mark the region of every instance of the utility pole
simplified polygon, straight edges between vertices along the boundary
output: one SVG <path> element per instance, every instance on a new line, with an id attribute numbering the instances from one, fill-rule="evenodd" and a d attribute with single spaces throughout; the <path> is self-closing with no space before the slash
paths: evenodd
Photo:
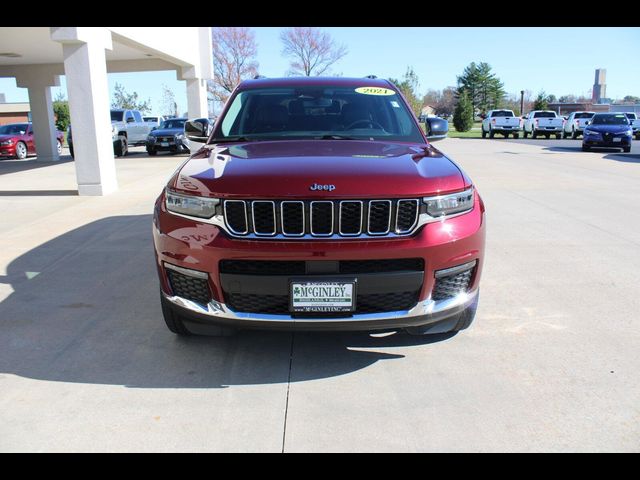
<path id="1" fill-rule="evenodd" d="M 524 95 L 525 91 L 523 90 L 521 90 L 520 108 L 521 116 L 524 116 Z"/>

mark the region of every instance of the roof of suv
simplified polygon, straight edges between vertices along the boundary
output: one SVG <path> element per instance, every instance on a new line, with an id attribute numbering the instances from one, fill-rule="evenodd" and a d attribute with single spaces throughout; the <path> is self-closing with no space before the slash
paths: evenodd
<path id="1" fill-rule="evenodd" d="M 311 86 L 332 86 L 355 87 L 367 86 L 387 88 L 391 86 L 395 89 L 392 83 L 385 79 L 362 78 L 346 77 L 283 77 L 279 78 L 263 78 L 244 80 L 238 87 L 240 90 L 264 87 L 288 87 Z"/>

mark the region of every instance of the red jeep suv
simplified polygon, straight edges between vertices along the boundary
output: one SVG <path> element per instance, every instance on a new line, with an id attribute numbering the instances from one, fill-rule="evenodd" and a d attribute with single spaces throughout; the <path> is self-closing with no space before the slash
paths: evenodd
<path id="1" fill-rule="evenodd" d="M 153 231 L 163 313 L 168 329 L 177 334 L 227 334 L 239 328 L 266 328 L 306 330 L 405 330 L 414 335 L 462 330 L 472 323 L 477 306 L 485 238 L 484 204 L 470 179 L 455 163 L 430 144 L 400 91 L 387 80 L 368 78 L 311 78 L 255 79 L 242 82 L 232 94 L 205 145 L 177 168 L 155 203 Z M 185 126 L 190 139 L 203 141 L 204 133 L 195 121 Z"/>

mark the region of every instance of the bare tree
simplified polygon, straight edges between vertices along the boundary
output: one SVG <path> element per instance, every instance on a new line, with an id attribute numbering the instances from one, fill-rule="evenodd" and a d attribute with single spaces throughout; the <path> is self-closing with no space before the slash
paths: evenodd
<path id="1" fill-rule="evenodd" d="M 346 46 L 336 44 L 331 38 L 329 34 L 314 27 L 292 27 L 281 32 L 280 38 L 283 43 L 283 55 L 291 58 L 289 74 L 293 75 L 318 76 L 328 71 L 332 65 L 345 56 L 348 52 Z"/>
<path id="2" fill-rule="evenodd" d="M 259 63 L 254 59 L 257 55 L 257 45 L 254 32 L 246 27 L 213 27 L 212 32 L 214 79 L 209 82 L 208 89 L 215 101 L 225 103 L 234 89 L 242 80 L 256 76 Z"/>

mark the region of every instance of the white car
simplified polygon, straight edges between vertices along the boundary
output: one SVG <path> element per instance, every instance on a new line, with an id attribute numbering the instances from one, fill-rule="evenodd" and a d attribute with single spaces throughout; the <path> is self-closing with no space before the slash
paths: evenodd
<path id="1" fill-rule="evenodd" d="M 640 120 L 635 113 L 631 112 L 626 112 L 625 114 L 631 124 L 633 134 L 636 140 L 640 140 Z"/>
<path id="2" fill-rule="evenodd" d="M 563 117 L 557 115 L 555 111 L 548 111 L 537 110 L 529 112 L 524 118 L 523 129 L 524 138 L 528 138 L 528 135 L 532 135 L 532 138 L 537 138 L 538 135 L 543 135 L 548 139 L 552 133 L 555 135 L 557 139 L 560 139 L 563 131 L 565 121 Z"/>
<path id="3" fill-rule="evenodd" d="M 482 138 L 486 138 L 487 134 L 492 139 L 497 132 L 505 136 L 506 139 L 512 133 L 514 138 L 519 138 L 520 124 L 520 118 L 516 117 L 511 110 L 500 109 L 489 111 L 484 119 L 483 119 L 481 128 L 482 132 Z"/>
<path id="4" fill-rule="evenodd" d="M 592 118 L 595 112 L 585 111 L 577 111 L 570 114 L 565 123 L 563 129 L 563 133 L 562 137 L 566 139 L 569 135 L 573 139 L 577 139 L 581 135 L 582 135 L 587 122 Z"/>
<path id="5" fill-rule="evenodd" d="M 166 118 L 163 116 L 158 116 L 155 115 L 151 116 L 144 116 L 142 121 L 150 123 L 153 127 L 159 127 Z"/>

